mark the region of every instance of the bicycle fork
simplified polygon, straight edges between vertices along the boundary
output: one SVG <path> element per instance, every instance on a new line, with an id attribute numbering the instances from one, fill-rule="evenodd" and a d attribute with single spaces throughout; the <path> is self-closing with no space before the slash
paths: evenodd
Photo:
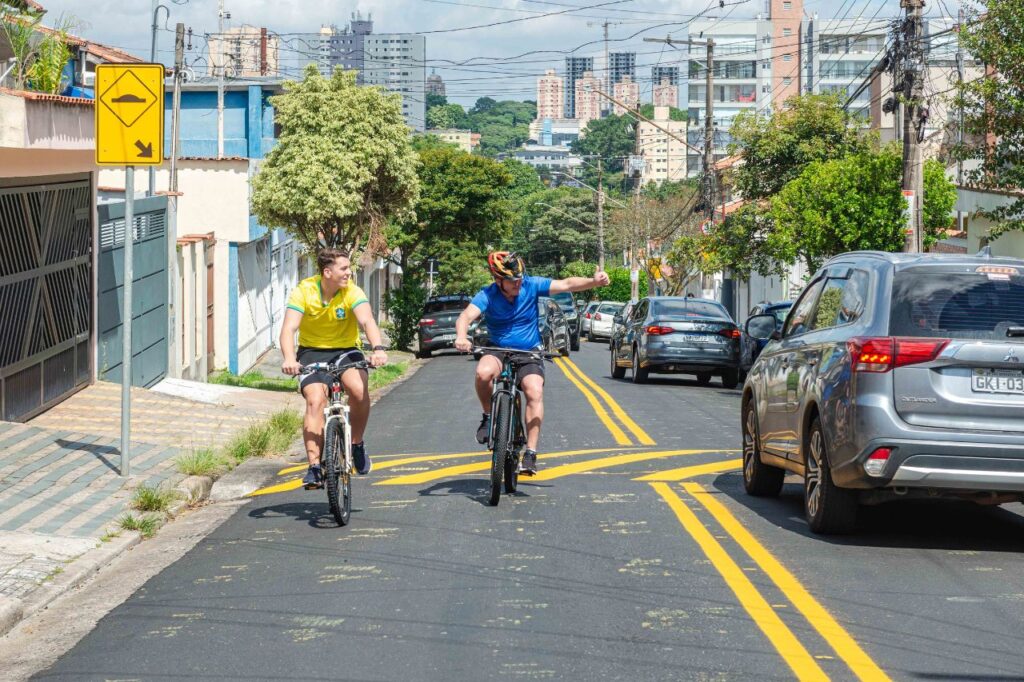
<path id="1" fill-rule="evenodd" d="M 345 472 L 350 472 L 352 468 L 352 463 L 351 432 L 349 426 L 349 415 L 350 409 L 348 405 L 343 403 L 333 403 L 324 409 L 324 435 L 321 446 L 321 457 L 324 457 L 324 447 L 326 444 L 326 437 L 327 429 L 331 427 L 331 422 L 340 420 L 344 437 L 343 444 L 344 448 L 343 453 L 343 466 L 339 468 Z"/>

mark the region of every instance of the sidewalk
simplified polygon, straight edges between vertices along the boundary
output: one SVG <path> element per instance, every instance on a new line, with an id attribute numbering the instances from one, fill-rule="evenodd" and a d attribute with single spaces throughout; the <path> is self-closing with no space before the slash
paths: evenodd
<path id="1" fill-rule="evenodd" d="M 98 382 L 26 424 L 0 422 L 0 636 L 6 631 L 4 612 L 32 600 L 32 595 L 66 568 L 75 558 L 103 544 L 100 540 L 109 532 L 117 532 L 116 521 L 128 508 L 132 492 L 140 485 L 176 484 L 185 477 L 176 471 L 174 459 L 193 448 L 216 447 L 230 440 L 235 433 L 269 414 L 287 408 L 299 410 L 303 403 L 297 394 L 227 387 L 170 379 L 149 390 L 133 388 L 130 478 L 119 476 L 120 385 Z"/>

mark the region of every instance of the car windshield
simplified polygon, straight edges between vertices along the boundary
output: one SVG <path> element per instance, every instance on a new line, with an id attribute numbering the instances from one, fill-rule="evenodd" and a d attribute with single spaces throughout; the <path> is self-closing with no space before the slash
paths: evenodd
<path id="1" fill-rule="evenodd" d="M 765 314 L 770 314 L 775 316 L 777 322 L 780 327 L 784 322 L 792 306 L 787 304 L 786 306 L 776 307 L 767 310 Z"/>
<path id="2" fill-rule="evenodd" d="M 897 273 L 893 285 L 890 333 L 895 336 L 941 337 L 946 338 L 986 340 L 1006 340 L 1009 327 L 1024 327 L 1024 268 L 993 265 L 969 265 L 954 268 L 948 267 L 915 268 Z"/>
<path id="3" fill-rule="evenodd" d="M 603 304 L 598 308 L 597 312 L 607 314 L 614 315 L 619 313 L 623 309 L 624 304 Z"/>
<path id="4" fill-rule="evenodd" d="M 538 302 L 538 306 L 539 316 L 542 318 L 546 318 L 548 314 L 548 309 L 547 302 L 543 299 Z"/>
<path id="5" fill-rule="evenodd" d="M 720 306 L 711 302 L 681 299 L 677 300 L 653 300 L 653 314 L 657 317 L 681 318 L 694 317 L 711 318 L 725 320 L 731 320 L 726 310 Z"/>
<path id="6" fill-rule="evenodd" d="M 467 307 L 469 300 L 447 300 L 445 301 L 429 301 L 425 304 L 424 313 L 429 314 L 434 314 L 440 312 L 460 312 Z"/>
<path id="7" fill-rule="evenodd" d="M 561 293 L 555 293 L 550 297 L 554 300 L 565 310 L 575 309 L 575 303 L 571 293 L 565 292 Z"/>

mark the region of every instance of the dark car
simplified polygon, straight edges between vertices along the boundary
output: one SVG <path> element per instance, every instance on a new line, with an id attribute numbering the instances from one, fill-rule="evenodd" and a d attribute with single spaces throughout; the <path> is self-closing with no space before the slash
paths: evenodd
<path id="1" fill-rule="evenodd" d="M 640 300 L 633 308 L 628 319 L 623 319 L 623 331 L 613 338 L 611 350 L 611 371 L 614 378 L 624 378 L 626 368 L 631 368 L 634 383 L 644 383 L 651 372 L 696 374 L 699 383 L 706 384 L 716 375 L 721 377 L 723 386 L 730 389 L 738 386 L 741 332 L 724 307 L 716 301 L 695 298 L 649 297 Z"/>
<path id="2" fill-rule="evenodd" d="M 538 298 L 538 306 L 539 320 L 538 325 L 543 348 L 553 353 L 558 352 L 565 356 L 569 356 L 571 337 L 567 322 L 560 306 L 548 297 Z M 470 331 L 474 346 L 481 347 L 491 345 L 489 333 L 486 323 L 486 318 L 482 318 L 475 326 L 471 326 Z M 479 358 L 482 353 L 475 353 L 474 357 Z"/>
<path id="3" fill-rule="evenodd" d="M 461 313 L 471 301 L 470 297 L 463 295 L 430 297 L 425 304 L 418 328 L 419 349 L 417 355 L 421 358 L 429 358 L 434 351 L 453 347 L 456 334 L 455 323 Z"/>
<path id="4" fill-rule="evenodd" d="M 804 513 L 813 533 L 852 531 L 860 504 L 875 504 L 889 500 L 951 498 L 991 505 L 1022 500 L 1024 486 L 1024 260 L 963 255 L 860 252 L 834 257 L 811 279 L 779 332 L 768 315 L 746 321 L 749 335 L 772 339 L 751 368 L 742 396 L 743 476 L 748 494 L 774 497 L 780 493 L 787 470 L 804 478 Z"/>
<path id="5" fill-rule="evenodd" d="M 571 350 L 576 351 L 580 350 L 580 340 L 582 331 L 581 322 L 581 318 L 577 304 L 571 293 L 564 292 L 553 294 L 550 297 L 559 305 L 566 319 L 570 335 L 570 344 Z"/>
<path id="6" fill-rule="evenodd" d="M 750 318 L 762 315 L 772 315 L 775 319 L 775 330 L 781 330 L 794 301 L 782 301 L 780 302 L 768 302 L 760 303 L 752 307 L 748 316 Z M 741 373 L 745 374 L 767 344 L 767 340 L 755 338 L 745 334 L 742 338 L 741 357 Z"/>

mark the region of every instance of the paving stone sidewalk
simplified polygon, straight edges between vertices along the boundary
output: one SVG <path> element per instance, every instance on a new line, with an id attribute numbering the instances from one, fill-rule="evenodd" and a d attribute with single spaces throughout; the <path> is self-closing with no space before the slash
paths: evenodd
<path id="1" fill-rule="evenodd" d="M 193 448 L 221 446 L 240 430 L 280 409 L 301 409 L 301 397 L 296 394 L 226 387 L 169 379 L 151 390 L 133 389 L 132 420 L 131 476 L 126 479 L 119 475 L 120 385 L 103 382 L 95 383 L 27 424 L 0 422 L 0 598 L 25 599 L 77 557 L 95 547 L 127 509 L 133 491 L 140 485 L 175 484 L 184 477 L 176 472 L 174 459 Z"/>

